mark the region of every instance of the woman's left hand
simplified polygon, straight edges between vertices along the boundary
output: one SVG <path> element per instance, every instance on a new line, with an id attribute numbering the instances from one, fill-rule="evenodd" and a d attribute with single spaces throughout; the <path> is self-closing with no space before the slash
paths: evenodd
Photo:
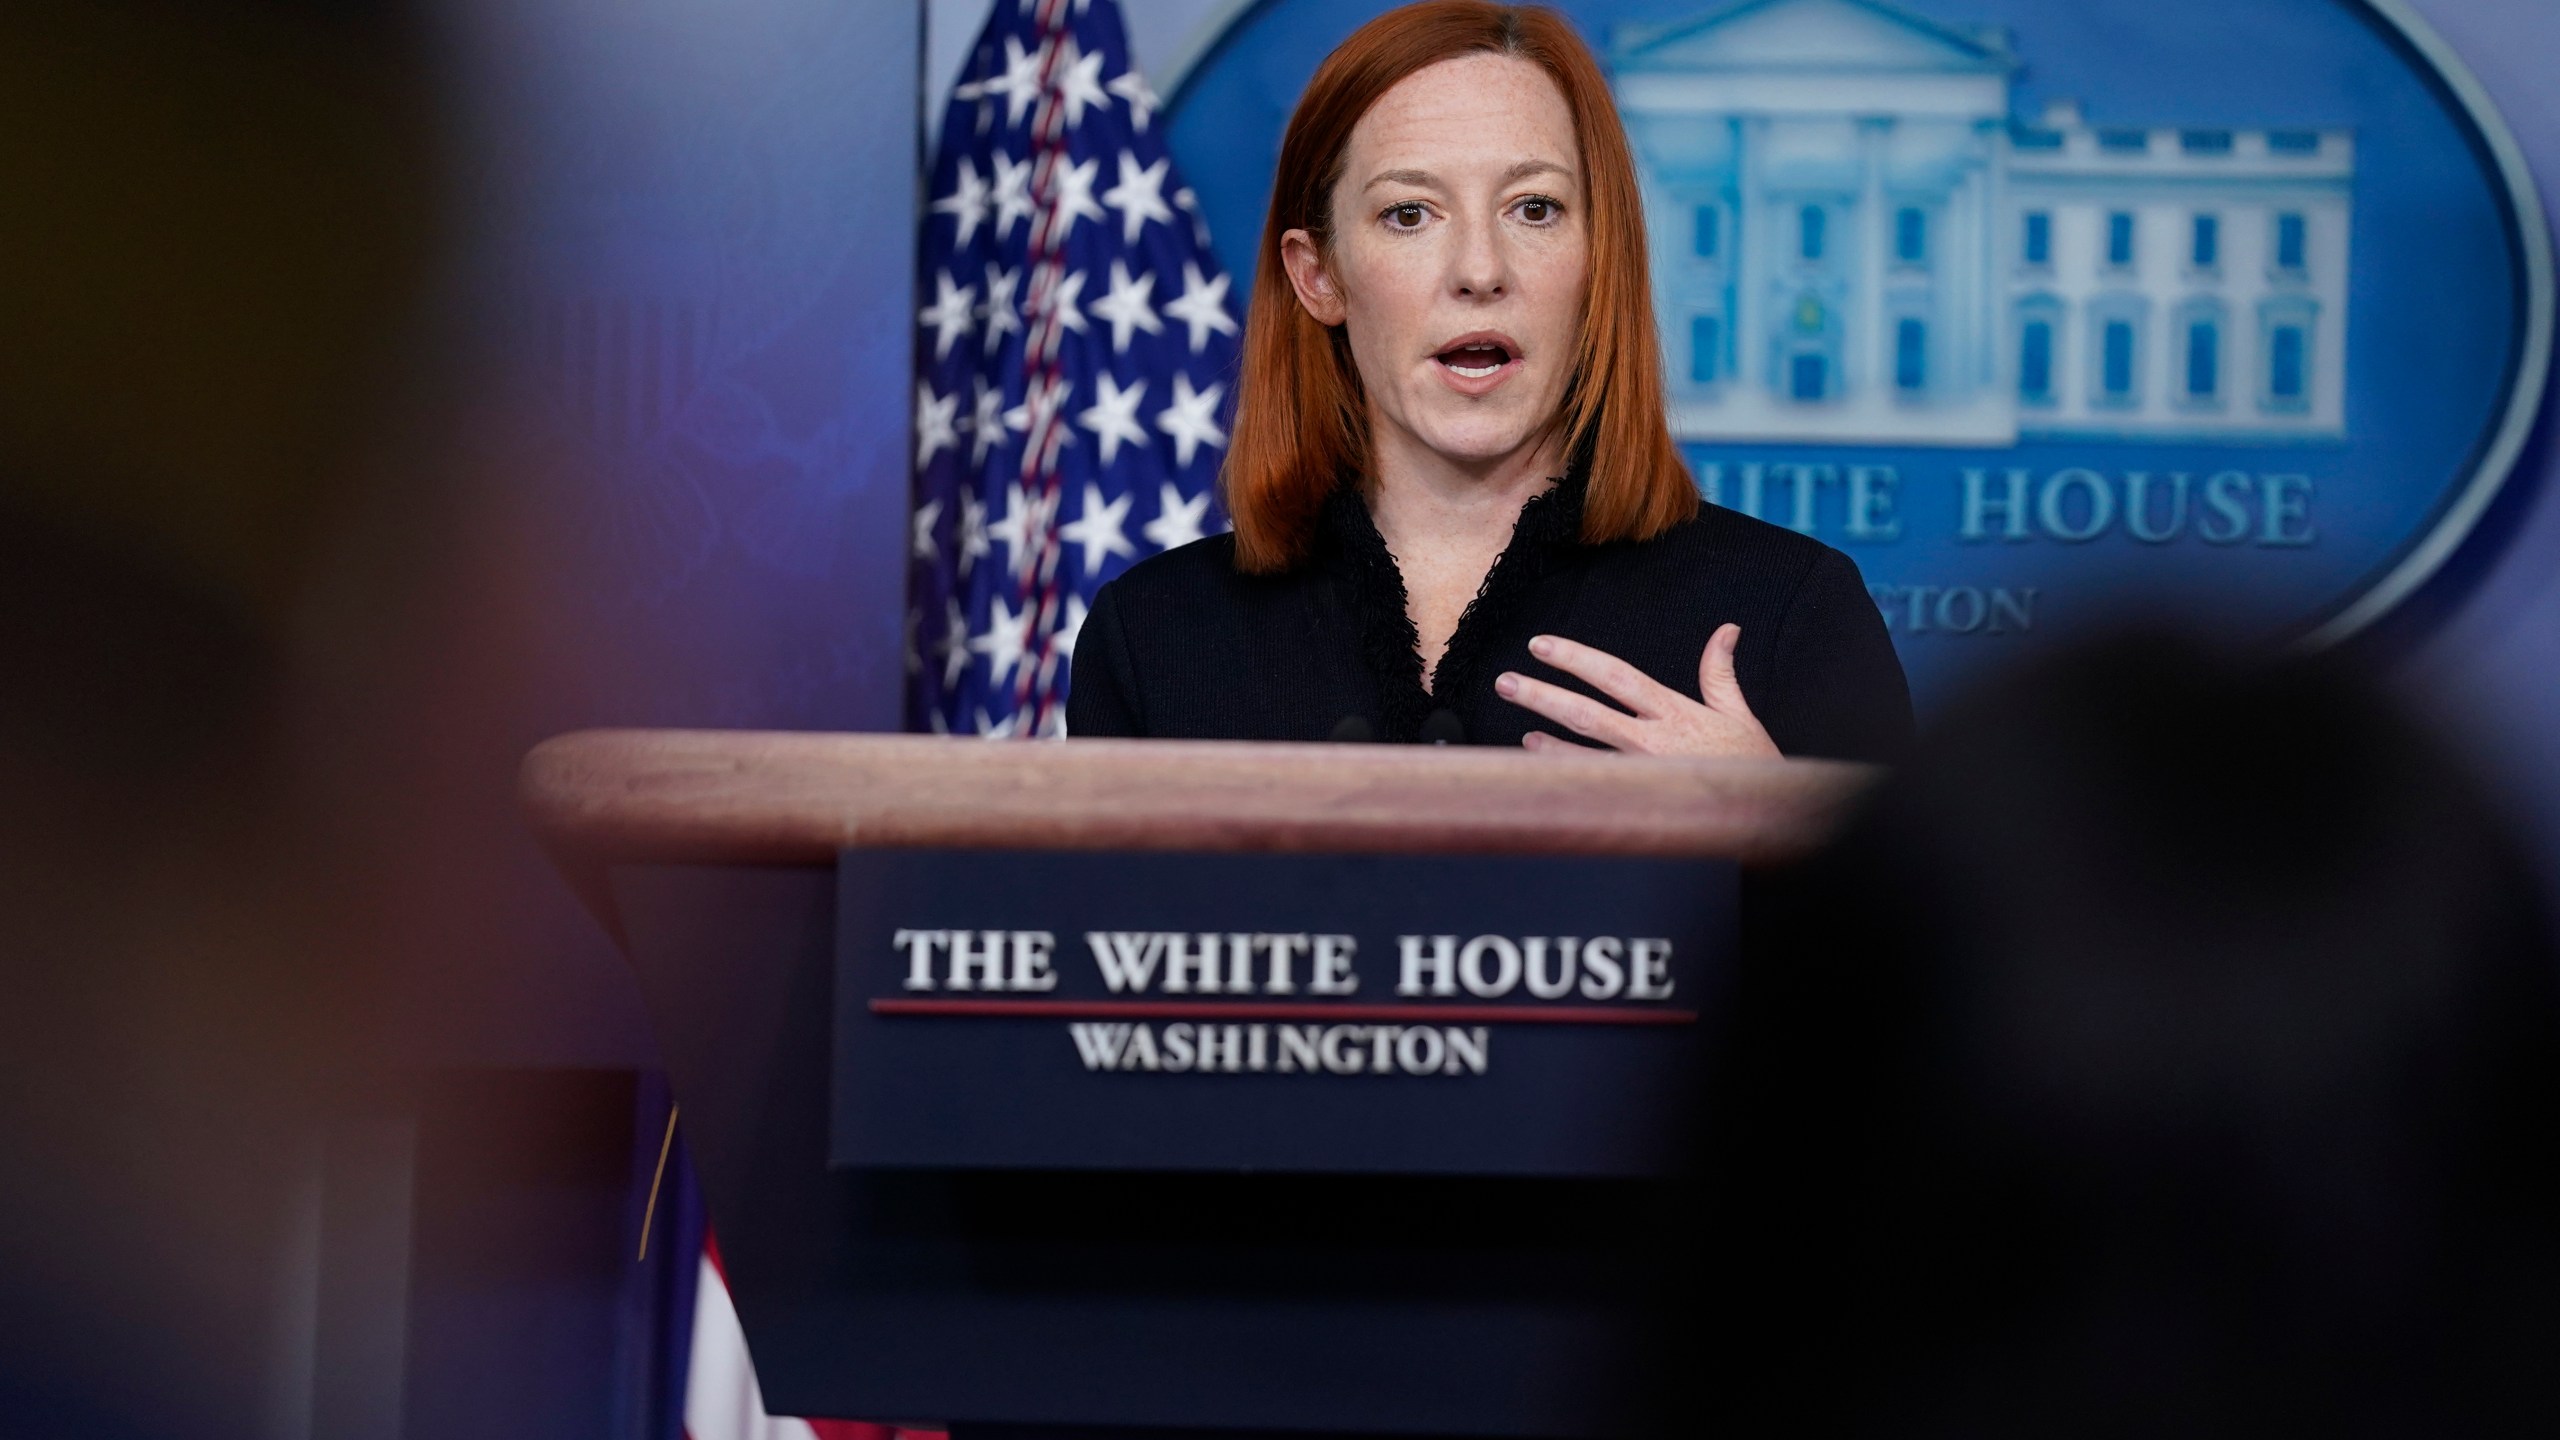
<path id="1" fill-rule="evenodd" d="M 1778 758 L 1780 753 L 1746 703 L 1734 671 L 1733 659 L 1740 626 L 1726 623 L 1714 632 L 1700 657 L 1700 701 L 1665 686 L 1614 655 L 1562 637 L 1540 635 L 1528 645 L 1533 657 L 1579 678 L 1634 712 L 1626 713 L 1580 693 L 1510 671 L 1496 679 L 1497 694 L 1579 734 L 1616 749 L 1634 753 Z M 1524 747 L 1539 752 L 1577 751 L 1584 747 L 1534 730 L 1523 738 Z"/>

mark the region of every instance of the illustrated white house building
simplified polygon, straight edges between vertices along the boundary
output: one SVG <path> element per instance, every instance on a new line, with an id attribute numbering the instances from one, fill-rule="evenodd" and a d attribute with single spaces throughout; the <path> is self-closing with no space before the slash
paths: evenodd
<path id="1" fill-rule="evenodd" d="M 2347 130 L 2210 128 L 2095 123 L 2066 101 L 2031 119 L 2012 118 L 2010 86 L 2019 61 L 2003 31 L 1956 28 L 1876 0 L 1746 0 L 1690 21 L 1612 33 L 1614 83 L 1642 173 L 1675 432 L 1684 439 L 2009 445 L 2023 436 L 2276 439 L 2342 435 L 2353 141 Z"/>

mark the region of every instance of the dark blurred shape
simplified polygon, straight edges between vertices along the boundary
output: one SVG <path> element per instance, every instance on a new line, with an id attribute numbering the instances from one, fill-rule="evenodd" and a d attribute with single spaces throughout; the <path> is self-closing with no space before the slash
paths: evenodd
<path id="1" fill-rule="evenodd" d="M 243 606 L 279 613 L 314 562 L 321 528 L 345 509 L 349 462 L 383 421 L 382 396 L 396 375 L 415 369 L 412 315 L 441 242 L 439 172 L 421 50 L 398 3 L 287 4 L 274 0 L 108 0 L 97 4 L 13 6 L 0 24 L 0 248 L 10 259 L 0 290 L 0 492 L 12 507 L 103 535 L 152 568 L 199 577 Z"/>
<path id="2" fill-rule="evenodd" d="M 422 50 L 391 4 L 125 3 L 9 6 L 0 20 L 0 478 L 0 1173 L 0 1436 L 197 1436 L 309 1434 L 319 1184 L 327 1120 L 362 1084 L 359 992 L 375 929 L 363 916 L 362 816 L 341 730 L 321 725 L 312 607 L 337 525 L 370 505 L 381 441 L 419 368 L 415 321 L 439 265 L 440 165 Z M 334 634 L 380 640 L 383 628 L 338 610 Z"/>
<path id="3" fill-rule="evenodd" d="M 2542 899 L 2493 805 L 2438 740 L 2339 660 L 2238 658 L 2159 636 L 2134 636 L 2042 660 L 1947 711 L 1918 762 L 1890 782 L 1830 853 L 1772 887 L 1736 996 L 1710 1171 L 1722 1184 L 1713 1232 L 1726 1260 L 1700 1297 L 1721 1430 L 1738 1435 L 2560 1435 L 2560 988 Z"/>

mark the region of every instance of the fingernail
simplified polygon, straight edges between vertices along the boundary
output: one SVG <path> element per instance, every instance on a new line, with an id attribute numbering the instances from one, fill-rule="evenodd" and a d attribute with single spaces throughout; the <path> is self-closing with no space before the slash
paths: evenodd
<path id="1" fill-rule="evenodd" d="M 1533 656 L 1542 659 L 1549 658 L 1556 645 L 1552 637 L 1540 634 L 1530 640 L 1528 647 Z"/>
<path id="2" fill-rule="evenodd" d="M 1520 687 L 1520 678 L 1514 673 L 1506 672 L 1499 676 L 1495 683 L 1496 692 L 1500 697 L 1508 699 L 1515 697 Z"/>

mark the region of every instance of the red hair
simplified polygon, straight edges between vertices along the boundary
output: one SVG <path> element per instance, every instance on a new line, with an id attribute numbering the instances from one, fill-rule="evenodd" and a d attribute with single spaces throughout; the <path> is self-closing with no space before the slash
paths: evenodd
<path id="1" fill-rule="evenodd" d="M 1550 9 L 1473 0 L 1425 0 L 1379 16 L 1352 34 L 1319 67 L 1293 114 L 1281 149 L 1243 340 L 1238 405 L 1222 480 L 1236 535 L 1236 564 L 1247 573 L 1277 573 L 1306 558 L 1323 502 L 1336 485 L 1369 464 L 1370 438 L 1364 391 L 1343 332 L 1317 322 L 1295 298 L 1281 258 L 1282 235 L 1307 230 L 1322 251 L 1332 247 L 1331 201 L 1353 129 L 1375 102 L 1406 76 L 1441 61 L 1485 52 L 1516 57 L 1538 65 L 1557 85 L 1573 118 L 1586 191 L 1586 232 L 1590 261 L 1579 338 L 1558 418 L 1568 458 L 1588 468 L 1581 537 L 1586 543 L 1649 539 L 1697 513 L 1700 497 L 1670 438 L 1650 295 L 1641 199 L 1625 133 L 1597 62 L 1566 20 Z"/>

